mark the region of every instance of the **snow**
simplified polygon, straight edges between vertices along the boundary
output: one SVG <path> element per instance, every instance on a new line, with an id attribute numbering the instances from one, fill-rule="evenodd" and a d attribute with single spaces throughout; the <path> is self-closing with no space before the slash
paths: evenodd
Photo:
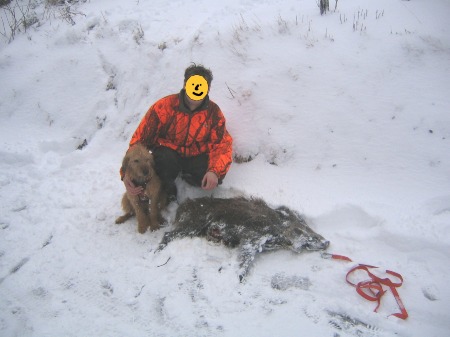
<path id="1" fill-rule="evenodd" d="M 137 1 L 99 0 L 72 4 L 74 26 L 62 18 L 59 7 L 45 9 L 42 1 L 33 10 L 40 21 L 9 43 L 4 39 L 0 42 L 0 336 L 446 336 L 450 330 L 448 315 L 450 296 L 447 273 L 450 267 L 450 50 L 450 3 L 445 0 L 354 0 L 330 2 L 332 11 L 321 17 L 315 0 L 227 1 L 222 5 L 211 1 Z M 355 263 L 323 259 L 319 253 L 272 252 L 258 256 L 245 284 L 238 283 L 237 251 L 196 238 L 173 241 L 163 252 L 153 254 L 166 229 L 139 235 L 135 219 L 117 227 L 113 221 L 121 214 L 120 201 L 124 189 L 118 171 L 131 136 L 148 107 L 157 99 L 182 89 L 184 69 L 193 61 L 211 68 L 214 75 L 210 97 L 221 107 L 234 140 L 234 155 L 251 161 L 233 164 L 222 186 L 212 193 L 216 197 L 257 196 L 274 206 L 285 205 L 305 215 L 314 230 L 332 242 L 328 252 L 349 256 Z M 357 263 L 365 263 L 402 274 L 405 283 L 398 290 L 410 317 L 405 321 L 390 315 L 399 309 L 390 291 L 384 296 L 378 313 L 372 312 L 377 303 L 365 301 L 345 280 L 346 272 Z M 177 181 L 180 199 L 211 195 Z M 165 214 L 171 223 L 177 206 L 173 202 Z"/>

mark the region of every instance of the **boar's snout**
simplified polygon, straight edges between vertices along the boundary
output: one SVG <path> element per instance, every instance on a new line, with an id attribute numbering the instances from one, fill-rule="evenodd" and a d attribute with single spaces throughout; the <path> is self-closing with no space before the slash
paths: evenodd
<path id="1" fill-rule="evenodd" d="M 324 250 L 328 248 L 330 243 L 330 241 L 326 240 L 323 238 L 316 238 L 312 237 L 314 238 L 309 238 L 308 242 L 306 243 L 306 247 L 304 247 L 308 250 Z"/>

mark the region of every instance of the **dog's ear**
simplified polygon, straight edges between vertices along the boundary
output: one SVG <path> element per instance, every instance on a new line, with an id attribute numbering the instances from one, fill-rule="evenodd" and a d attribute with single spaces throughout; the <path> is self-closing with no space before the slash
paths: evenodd
<path id="1" fill-rule="evenodd" d="M 125 156 L 123 159 L 121 168 L 120 172 L 121 171 L 122 176 L 126 174 L 125 173 L 127 169 L 129 162 L 129 157 L 130 156 L 126 155 Z"/>

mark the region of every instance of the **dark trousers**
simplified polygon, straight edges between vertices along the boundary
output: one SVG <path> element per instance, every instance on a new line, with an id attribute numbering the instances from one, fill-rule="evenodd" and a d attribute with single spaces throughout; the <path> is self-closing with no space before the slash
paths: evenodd
<path id="1" fill-rule="evenodd" d="M 181 177 L 190 184 L 196 186 L 200 186 L 208 168 L 208 162 L 209 158 L 207 154 L 203 154 L 195 157 L 182 158 L 177 152 L 169 148 L 162 146 L 156 148 L 152 151 L 155 162 L 155 169 L 162 182 L 164 187 L 169 190 L 171 189 L 177 176 L 181 173 Z"/>

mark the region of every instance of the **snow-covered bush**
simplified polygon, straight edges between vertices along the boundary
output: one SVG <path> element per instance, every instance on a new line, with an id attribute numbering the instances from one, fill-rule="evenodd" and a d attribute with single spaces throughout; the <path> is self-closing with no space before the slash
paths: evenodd
<path id="1" fill-rule="evenodd" d="M 17 33 L 24 32 L 31 26 L 39 21 L 33 10 L 34 4 L 32 0 L 22 1 L 17 0 L 13 1 L 9 0 L 2 0 L 0 3 L 0 34 L 7 42 L 11 42 L 15 37 Z"/>
<path id="2" fill-rule="evenodd" d="M 26 32 L 30 27 L 40 25 L 50 19 L 55 18 L 65 21 L 73 25 L 75 24 L 75 17 L 84 14 L 77 9 L 78 3 L 84 3 L 88 0 L 47 0 L 43 1 L 33 0 L 0 0 L 0 35 L 5 42 L 9 43 L 14 40 L 17 34 Z"/>

